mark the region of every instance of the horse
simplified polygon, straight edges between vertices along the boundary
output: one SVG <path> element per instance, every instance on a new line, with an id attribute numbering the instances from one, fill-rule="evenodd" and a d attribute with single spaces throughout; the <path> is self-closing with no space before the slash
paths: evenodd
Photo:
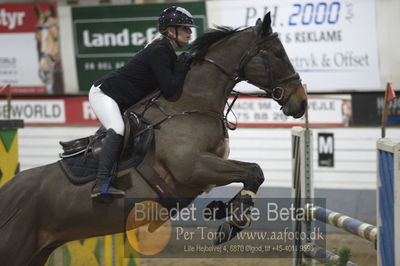
<path id="1" fill-rule="evenodd" d="M 256 25 L 246 28 L 219 27 L 207 32 L 195 40 L 191 47 L 195 59 L 187 76 L 180 97 L 173 102 L 161 97 L 157 99 L 157 106 L 150 106 L 146 112 L 146 118 L 151 121 L 158 121 L 164 119 L 166 114 L 181 114 L 191 109 L 191 114 L 177 116 L 162 123 L 159 129 L 154 131 L 154 142 L 144 159 L 153 167 L 173 191 L 181 197 L 193 199 L 202 193 L 210 186 L 222 186 L 235 182 L 242 183 L 243 187 L 235 197 L 239 202 L 252 202 L 265 177 L 258 164 L 227 159 L 228 144 L 223 114 L 225 105 L 234 87 L 239 81 L 244 80 L 259 87 L 280 104 L 284 114 L 298 118 L 304 114 L 307 104 L 307 95 L 298 75 L 295 71 L 277 34 L 272 32 L 270 15 L 266 14 L 263 20 L 258 19 Z M 20 172 L 0 189 L 0 255 L 3 265 L 44 265 L 53 250 L 68 241 L 123 232 L 150 223 L 148 231 L 154 231 L 159 225 L 145 219 L 125 228 L 124 199 L 117 199 L 108 204 L 90 200 L 91 183 L 75 186 L 67 179 L 57 163 L 53 163 Z M 126 191 L 126 198 L 157 199 L 158 195 L 138 173 L 135 169 L 131 169 L 117 185 Z M 237 221 L 237 227 L 247 228 L 248 222 L 244 225 Z M 130 111 L 142 108 L 135 106 Z"/>
<path id="2" fill-rule="evenodd" d="M 35 6 L 35 13 L 37 18 L 37 22 L 36 29 L 37 27 L 36 36 L 39 64 L 39 76 L 41 80 L 46 87 L 47 93 L 51 94 L 55 92 L 62 92 L 63 86 L 63 82 L 60 51 L 59 40 L 59 32 L 58 19 L 54 5 L 50 5 L 48 10 L 42 11 L 39 6 Z"/>

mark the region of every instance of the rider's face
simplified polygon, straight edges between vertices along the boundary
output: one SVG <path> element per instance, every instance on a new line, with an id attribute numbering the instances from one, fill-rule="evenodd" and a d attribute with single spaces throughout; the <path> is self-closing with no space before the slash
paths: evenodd
<path id="1" fill-rule="evenodd" d="M 178 39 L 180 43 L 184 45 L 188 44 L 191 36 L 192 32 L 191 28 L 186 26 L 182 26 L 178 27 Z"/>
<path id="2" fill-rule="evenodd" d="M 174 38 L 176 37 L 176 33 L 175 29 L 177 30 L 178 36 L 178 40 L 180 45 L 183 46 L 189 43 L 189 42 L 192 32 L 191 28 L 186 26 L 180 26 L 178 27 L 168 27 L 167 31 L 169 36 L 173 37 Z"/>

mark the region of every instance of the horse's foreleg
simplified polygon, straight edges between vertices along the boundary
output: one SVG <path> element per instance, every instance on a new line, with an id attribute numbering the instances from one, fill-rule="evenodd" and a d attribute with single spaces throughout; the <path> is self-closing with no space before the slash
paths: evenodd
<path id="1" fill-rule="evenodd" d="M 264 176 L 262 171 L 258 164 L 231 160 L 226 160 L 218 157 L 212 154 L 202 154 L 196 162 L 192 172 L 190 180 L 185 179 L 192 184 L 197 184 L 203 186 L 211 184 L 215 184 L 218 186 L 223 186 L 235 182 L 239 182 L 243 183 L 244 187 L 228 204 L 223 204 L 226 206 L 225 215 L 231 216 L 231 220 L 222 224 L 218 230 L 219 234 L 216 242 L 217 244 L 225 242 L 233 238 L 236 234 L 250 225 L 250 220 L 249 216 L 251 209 L 254 204 L 254 199 L 259 188 L 264 180 Z"/>
<path id="2" fill-rule="evenodd" d="M 244 184 L 243 190 L 250 195 L 254 195 L 264 180 L 264 175 L 259 165 L 254 163 L 248 163 L 239 161 L 223 159 L 208 153 L 200 155 L 194 167 L 191 177 L 190 183 L 194 184 L 205 185 L 214 184 L 218 186 L 221 186 L 236 182 L 240 182 Z"/>

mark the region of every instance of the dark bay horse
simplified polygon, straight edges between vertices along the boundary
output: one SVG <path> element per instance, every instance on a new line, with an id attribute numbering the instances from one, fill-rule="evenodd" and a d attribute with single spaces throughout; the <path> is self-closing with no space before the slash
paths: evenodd
<path id="1" fill-rule="evenodd" d="M 198 38 L 191 47 L 198 57 L 187 76 L 181 97 L 175 102 L 169 102 L 160 97 L 159 104 L 166 113 L 172 114 L 192 110 L 200 111 L 190 115 L 179 116 L 163 123 L 160 130 L 155 130 L 155 144 L 145 158 L 176 193 L 182 197 L 195 198 L 210 185 L 222 186 L 235 182 L 243 183 L 243 188 L 236 197 L 252 200 L 264 179 L 261 169 L 257 164 L 226 159 L 227 144 L 222 118 L 225 104 L 235 84 L 240 80 L 245 80 L 264 90 L 281 104 L 284 114 L 299 118 L 304 114 L 307 103 L 307 96 L 298 75 L 294 70 L 276 33 L 272 33 L 270 17 L 268 13 L 263 20 L 258 20 L 255 26 L 240 30 L 221 27 L 211 31 Z M 0 256 L 2 265 L 44 265 L 51 252 L 59 246 L 69 241 L 103 235 L 124 232 L 124 199 L 116 199 L 110 204 L 99 203 L 90 199 L 91 183 L 75 186 L 65 177 L 57 162 L 21 172 L 10 181 L 0 188 Z M 119 184 L 126 192 L 126 198 L 157 198 L 158 196 L 135 170 L 130 171 Z M 158 121 L 166 117 L 158 108 L 150 108 L 146 113 L 146 118 L 152 121 Z M 143 221 L 134 225 L 139 226 L 150 222 Z M 158 225 L 151 225 L 148 230 L 154 230 Z"/>

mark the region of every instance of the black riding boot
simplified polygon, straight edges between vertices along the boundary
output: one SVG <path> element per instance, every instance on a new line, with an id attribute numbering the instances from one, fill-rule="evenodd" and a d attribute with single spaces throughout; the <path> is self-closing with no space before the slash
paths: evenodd
<path id="1" fill-rule="evenodd" d="M 112 183 L 112 179 L 111 172 L 118 155 L 120 151 L 123 138 L 122 136 L 118 134 L 112 129 L 108 129 L 103 143 L 102 149 L 99 155 L 99 163 L 97 176 L 95 185 L 92 189 L 91 198 L 95 198 L 111 196 L 116 198 L 124 196 L 125 192 L 121 190 L 114 187 Z"/>

